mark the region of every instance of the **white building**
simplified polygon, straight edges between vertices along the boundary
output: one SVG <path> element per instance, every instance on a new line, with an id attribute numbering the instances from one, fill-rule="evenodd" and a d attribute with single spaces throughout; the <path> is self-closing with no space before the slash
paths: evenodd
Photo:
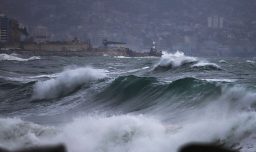
<path id="1" fill-rule="evenodd" d="M 219 16 L 211 16 L 207 18 L 208 24 L 208 28 L 222 29 L 224 26 L 224 18 Z"/>
<path id="2" fill-rule="evenodd" d="M 48 28 L 44 26 L 38 26 L 33 30 L 33 34 L 34 40 L 36 43 L 43 43 L 48 41 L 50 36 L 49 35 Z"/>

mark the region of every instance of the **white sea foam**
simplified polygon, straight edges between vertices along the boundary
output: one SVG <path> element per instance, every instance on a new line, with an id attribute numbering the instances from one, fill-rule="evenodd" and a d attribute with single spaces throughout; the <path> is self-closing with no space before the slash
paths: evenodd
<path id="1" fill-rule="evenodd" d="M 193 63 L 198 61 L 199 60 L 195 57 L 185 56 L 183 52 L 179 51 L 175 52 L 177 53 L 171 53 L 163 52 L 163 54 L 159 62 L 155 67 L 159 67 L 157 66 L 164 67 L 178 67 L 184 64 L 189 63 Z"/>
<path id="2" fill-rule="evenodd" d="M 15 122 L 11 124 L 0 121 L 0 125 L 6 126 L 0 128 L 1 140 L 0 146 L 13 149 L 26 146 L 63 143 L 67 146 L 68 151 L 77 152 L 93 152 L 97 151 L 114 152 L 126 151 L 139 152 L 162 152 L 171 151 L 176 152 L 179 147 L 190 142 L 212 142 L 218 140 L 228 140 L 229 142 L 242 141 L 244 138 L 246 133 L 254 130 L 256 126 L 256 118 L 254 113 L 242 113 L 232 116 L 224 116 L 221 114 L 212 116 L 210 112 L 198 117 L 193 120 L 189 120 L 177 125 L 169 124 L 165 124 L 155 119 L 141 115 L 122 115 L 109 117 L 101 116 L 87 116 L 76 118 L 74 121 L 61 126 L 55 129 L 21 121 Z"/>
<path id="3" fill-rule="evenodd" d="M 124 73 L 128 73 L 127 72 L 130 73 L 137 72 L 143 70 L 145 70 L 151 68 L 147 66 L 142 68 L 130 70 L 126 72 Z"/>
<path id="4" fill-rule="evenodd" d="M 223 89 L 221 96 L 204 106 L 188 112 L 184 111 L 185 118 L 175 124 L 168 122 L 162 122 L 158 119 L 145 115 L 119 115 L 108 117 L 103 115 L 81 116 L 76 118 L 72 121 L 54 128 L 45 126 L 40 126 L 35 124 L 22 121 L 18 119 L 0 119 L 0 146 L 3 147 L 13 149 L 26 146 L 63 143 L 67 146 L 68 151 L 77 152 L 93 152 L 97 151 L 112 152 L 128 151 L 137 152 L 162 152 L 171 151 L 176 152 L 179 147 L 185 144 L 193 142 L 208 142 L 223 141 L 231 145 L 238 142 L 244 150 L 243 152 L 247 152 L 246 147 L 248 143 L 247 139 L 255 137 L 256 117 L 256 113 L 252 110 L 248 110 L 252 104 L 256 103 L 256 93 L 248 92 L 245 88 L 239 87 L 235 87 L 230 89 Z M 253 143 L 250 148 L 255 151 L 256 147 Z M 166 114 L 161 117 L 169 117 Z"/>
<path id="5" fill-rule="evenodd" d="M 136 59 L 149 59 L 160 58 L 158 57 L 152 56 L 148 56 L 136 57 L 122 56 L 114 56 L 114 58 L 125 59 L 133 58 Z"/>
<path id="6" fill-rule="evenodd" d="M 219 97 L 214 99 L 210 102 L 205 101 L 204 106 L 196 106 L 196 108 L 188 111 L 183 110 L 184 119 L 180 119 L 179 114 L 171 117 L 177 117 L 177 121 L 162 122 L 157 118 L 153 118 L 147 115 L 118 115 L 109 117 L 102 115 L 96 115 L 90 116 L 86 115 L 75 118 L 72 122 L 60 125 L 54 128 L 26 122 L 19 119 L 0 119 L 0 147 L 11 149 L 27 146 L 38 145 L 64 143 L 67 147 L 68 151 L 77 152 L 93 152 L 97 151 L 112 152 L 118 152 L 122 151 L 133 152 L 162 152 L 171 151 L 176 152 L 179 147 L 190 142 L 205 142 L 223 141 L 231 145 L 238 142 L 244 151 L 240 152 L 248 152 L 246 148 L 248 143 L 246 139 L 255 137 L 256 117 L 256 113 L 252 107 L 256 102 L 256 93 L 249 91 L 242 87 L 233 87 L 231 88 L 223 88 Z M 250 150 L 256 151 L 255 142 L 250 142 L 252 143 Z M 166 113 L 160 117 L 170 118 L 170 115 Z"/>
<path id="7" fill-rule="evenodd" d="M 225 78 L 221 79 L 223 78 L 217 79 L 218 78 L 214 79 L 201 79 L 204 80 L 211 82 L 231 82 L 229 83 L 233 82 L 236 82 L 238 80 L 234 79 L 223 79 Z"/>
<path id="8" fill-rule="evenodd" d="M 12 150 L 18 148 L 22 148 L 28 146 L 39 144 L 41 141 L 40 137 L 41 138 L 46 137 L 48 138 L 56 133 L 54 128 L 50 127 L 41 126 L 33 123 L 22 121 L 21 119 L 15 118 L 0 118 L 0 147 L 4 147 L 10 150 Z"/>
<path id="9" fill-rule="evenodd" d="M 29 58 L 23 59 L 25 58 L 21 58 L 13 54 L 13 55 L 4 54 L 0 54 L 0 61 L 6 61 L 4 60 L 15 61 L 24 61 L 37 60 L 41 58 L 37 56 L 34 56 Z"/>
<path id="10" fill-rule="evenodd" d="M 251 64 L 255 64 L 255 61 L 251 60 L 246 60 L 246 62 Z"/>
<path id="11" fill-rule="evenodd" d="M 219 60 L 219 63 L 227 63 L 227 61 L 225 60 Z"/>
<path id="12" fill-rule="evenodd" d="M 195 57 L 187 56 L 182 52 L 181 51 L 177 51 L 177 52 L 173 54 L 171 53 L 163 52 L 163 54 L 160 60 L 155 66 L 154 68 L 163 67 L 171 67 L 169 68 L 184 66 L 182 65 L 190 64 L 190 65 L 192 68 L 197 67 L 212 67 L 217 69 L 221 69 L 221 67 L 215 63 L 208 62 L 208 61 L 204 59 L 200 59 Z"/>
<path id="13" fill-rule="evenodd" d="M 125 59 L 131 58 L 132 57 L 122 56 L 114 56 L 114 58 Z"/>
<path id="14" fill-rule="evenodd" d="M 57 74 L 47 74 L 32 76 L 27 77 L 30 79 L 46 78 L 55 78 L 59 76 L 58 72 Z"/>
<path id="15" fill-rule="evenodd" d="M 203 61 L 204 60 L 200 61 L 197 63 L 192 65 L 191 67 L 212 67 L 217 69 L 221 69 L 221 67 L 215 63 L 211 63 L 205 60 Z"/>
<path id="16" fill-rule="evenodd" d="M 0 78 L 10 81 L 14 81 L 23 83 L 27 83 L 32 81 L 34 81 L 23 76 L 17 77 L 8 77 L 0 76 Z"/>
<path id="17" fill-rule="evenodd" d="M 56 78 L 59 75 L 57 74 L 42 75 L 30 76 L 17 76 L 17 72 L 14 76 L 12 73 L 12 76 L 0 76 L 0 78 L 10 81 L 14 81 L 22 83 L 26 83 L 34 81 L 38 81 L 38 79 Z"/>
<path id="18" fill-rule="evenodd" d="M 83 67 L 85 68 L 80 68 L 70 69 L 66 70 L 59 74 L 58 74 L 56 78 L 54 78 L 44 81 L 40 81 L 35 84 L 34 87 L 33 99 L 44 99 L 55 98 L 60 96 L 65 95 L 73 91 L 78 87 L 87 83 L 91 81 L 95 81 L 96 80 L 105 78 L 107 76 L 105 70 L 98 69 L 94 69 L 89 67 Z"/>

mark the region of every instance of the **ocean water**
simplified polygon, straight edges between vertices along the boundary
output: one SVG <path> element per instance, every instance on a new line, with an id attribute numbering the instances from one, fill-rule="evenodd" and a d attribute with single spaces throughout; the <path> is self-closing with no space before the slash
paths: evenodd
<path id="1" fill-rule="evenodd" d="M 187 56 L 182 52 L 164 53 L 161 58 L 153 57 L 134 58 L 124 57 L 59 57 L 55 56 L 33 57 L 26 57 L 16 54 L 0 54 L 0 147 L 6 148 L 10 150 L 37 145 L 56 144 L 61 143 L 65 144 L 70 152 L 156 152 L 177 151 L 181 145 L 193 142 L 218 142 L 230 147 L 240 148 L 242 152 L 256 152 L 256 115 L 255 111 L 256 105 L 256 61 L 252 58 L 203 58 Z"/>

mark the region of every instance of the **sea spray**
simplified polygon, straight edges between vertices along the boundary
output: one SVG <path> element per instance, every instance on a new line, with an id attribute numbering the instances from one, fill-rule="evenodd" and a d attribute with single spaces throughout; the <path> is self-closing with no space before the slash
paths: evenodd
<path id="1" fill-rule="evenodd" d="M 251 60 L 246 60 L 246 63 L 255 64 L 255 61 Z"/>
<path id="2" fill-rule="evenodd" d="M 95 69 L 88 67 L 79 67 L 81 68 L 70 69 L 66 70 L 61 73 L 55 78 L 50 79 L 45 81 L 40 81 L 35 84 L 34 87 L 33 99 L 49 99 L 58 97 L 66 95 L 70 93 L 79 87 L 91 81 L 93 81 L 105 78 L 107 76 L 105 71 L 101 69 Z"/>
<path id="3" fill-rule="evenodd" d="M 160 69 L 168 70 L 174 68 L 178 68 L 182 66 L 189 66 L 192 68 L 210 69 L 215 70 L 221 70 L 221 67 L 218 65 L 214 63 L 208 62 L 207 60 L 198 58 L 196 57 L 186 56 L 183 52 L 179 51 L 175 52 L 177 53 L 171 53 L 163 52 L 163 54 L 159 62 L 154 66 L 154 70 L 162 70 Z"/>
<path id="4" fill-rule="evenodd" d="M 14 150 L 18 148 L 30 147 L 30 146 L 39 144 L 43 141 L 40 139 L 44 137 L 49 138 L 55 136 L 57 132 L 56 131 L 53 127 L 43 126 L 39 125 L 29 122 L 24 121 L 18 118 L 0 118 L 0 147 L 3 147 L 9 150 Z"/>
<path id="5" fill-rule="evenodd" d="M 178 67 L 184 64 L 189 63 L 193 63 L 198 61 L 199 60 L 195 57 L 185 56 L 184 52 L 178 51 L 177 52 L 173 54 L 171 53 L 163 52 L 163 54 L 160 60 L 156 65 L 155 67 L 169 67 L 171 68 Z"/>
<path id="6" fill-rule="evenodd" d="M 162 122 L 152 117 L 144 115 L 119 115 L 107 117 L 102 115 L 94 116 L 80 116 L 76 118 L 71 122 L 54 127 L 56 129 L 21 121 L 19 121 L 10 125 L 7 123 L 9 127 L 0 128 L 0 134 L 12 132 L 16 132 L 18 134 L 9 134 L 10 140 L 3 139 L 4 143 L 3 148 L 10 146 L 11 149 L 35 145 L 55 144 L 64 143 L 67 147 L 69 151 L 78 152 L 93 152 L 97 151 L 114 152 L 124 151 L 141 152 L 153 152 L 157 151 L 162 152 L 170 151 L 177 152 L 177 149 L 185 144 L 193 142 L 215 142 L 220 141 L 228 145 L 231 145 L 246 138 L 245 134 L 252 132 L 256 126 L 256 119 L 255 114 L 248 112 L 250 113 L 239 113 L 233 116 L 231 114 L 224 117 L 212 117 L 208 114 L 204 115 L 203 117 L 192 119 L 176 124 L 168 122 Z M 26 124 L 25 127 L 20 127 L 22 124 Z M 23 131 L 26 126 L 26 132 Z M 15 125 L 19 126 L 15 128 Z"/>
<path id="7" fill-rule="evenodd" d="M 0 137 L 3 137 L 3 147 L 9 146 L 15 148 L 34 145 L 55 144 L 64 143 L 67 147 L 69 151 L 80 152 L 86 151 L 89 152 L 99 151 L 112 152 L 126 151 L 139 152 L 153 152 L 157 151 L 161 152 L 172 151 L 177 152 L 177 149 L 185 144 L 193 142 L 221 142 L 231 146 L 240 142 L 237 146 L 246 149 L 246 139 L 254 137 L 254 132 L 256 125 L 256 116 L 254 111 L 246 109 L 256 102 L 256 94 L 247 90 L 242 87 L 224 87 L 220 96 L 207 103 L 206 100 L 204 106 L 197 106 L 192 110 L 183 110 L 183 117 L 179 115 L 175 115 L 178 120 L 160 121 L 161 117 L 170 118 L 170 113 L 166 113 L 157 117 L 157 113 L 150 113 L 148 112 L 143 115 L 134 113 L 108 116 L 98 114 L 96 115 L 82 115 L 75 117 L 73 121 L 58 125 L 54 128 L 38 125 L 31 123 L 22 121 L 18 119 L 1 119 L 0 124 L 5 126 L 0 128 Z M 252 144 L 252 149 L 256 149 Z M 11 140 L 5 140 L 9 138 Z M 245 144 L 240 143 L 245 142 Z"/>

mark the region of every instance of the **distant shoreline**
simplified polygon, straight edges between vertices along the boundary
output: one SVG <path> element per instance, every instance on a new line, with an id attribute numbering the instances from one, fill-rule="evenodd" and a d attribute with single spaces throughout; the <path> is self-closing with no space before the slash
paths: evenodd
<path id="1" fill-rule="evenodd" d="M 91 49 L 80 51 L 67 51 L 69 50 L 61 51 L 46 51 L 44 50 L 36 51 L 21 49 L 2 49 L 1 48 L 0 53 L 9 54 L 15 53 L 27 56 L 82 56 L 80 57 L 89 56 L 119 56 L 134 57 L 153 56 L 158 56 L 160 57 L 162 55 L 153 55 L 148 52 L 137 52 L 133 51 L 128 48 L 91 48 Z"/>

